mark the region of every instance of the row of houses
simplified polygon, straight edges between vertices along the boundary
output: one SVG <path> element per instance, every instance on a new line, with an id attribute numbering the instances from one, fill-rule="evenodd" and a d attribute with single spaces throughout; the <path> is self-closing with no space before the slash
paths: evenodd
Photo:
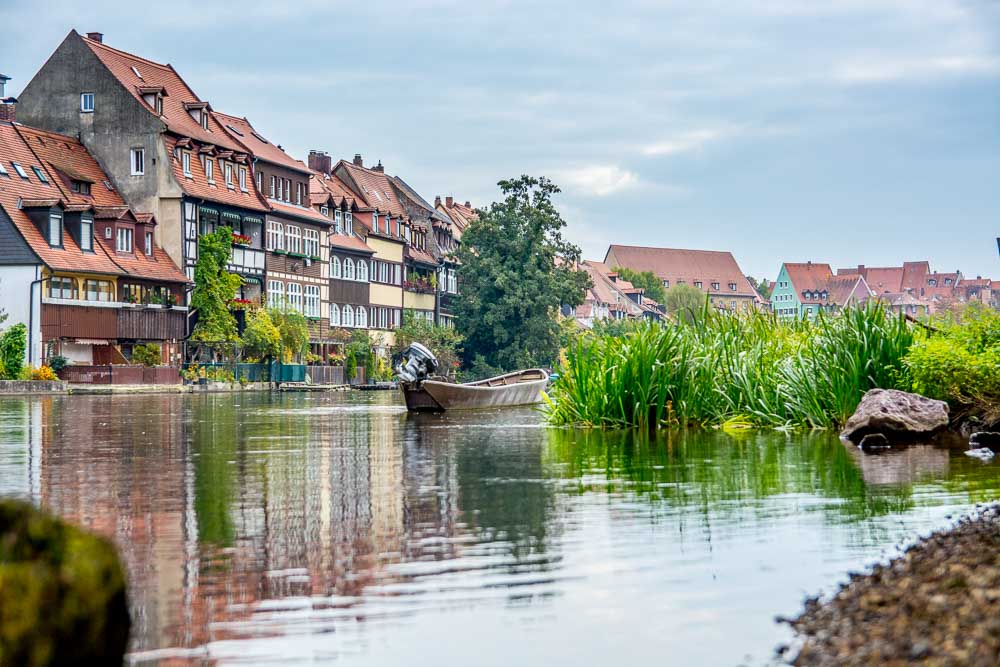
<path id="1" fill-rule="evenodd" d="M 190 325 L 187 314 L 201 235 L 226 227 L 233 232 L 230 269 L 244 280 L 234 306 L 279 305 L 301 311 L 308 320 L 313 351 L 325 357 L 338 329 L 367 330 L 376 348 L 388 347 L 406 312 L 444 326 L 452 324 L 452 305 L 458 290 L 454 252 L 476 215 L 470 203 L 437 196 L 432 204 L 380 163 L 366 165 L 361 155 L 337 161 L 323 150 L 310 151 L 306 161 L 296 159 L 239 113 L 224 113 L 196 94 L 173 67 L 105 45 L 102 34 L 71 31 L 19 95 L 0 105 L 0 304 L 13 318 L 29 324 L 30 362 L 36 365 L 57 353 L 81 364 L 128 361 L 134 344 L 159 342 L 166 362 L 178 361 L 179 345 Z"/>

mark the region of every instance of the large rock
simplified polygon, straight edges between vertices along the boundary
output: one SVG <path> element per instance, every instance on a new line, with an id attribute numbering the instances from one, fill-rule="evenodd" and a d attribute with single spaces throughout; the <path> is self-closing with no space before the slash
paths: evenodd
<path id="1" fill-rule="evenodd" d="M 840 436 L 857 443 L 868 434 L 878 433 L 884 435 L 889 439 L 914 439 L 930 435 L 946 427 L 949 422 L 949 412 L 947 403 L 906 392 L 896 390 L 872 389 L 864 395 L 856 411 L 847 422 Z"/>
<path id="2" fill-rule="evenodd" d="M 19 501 L 0 500 L 0 665 L 122 665 L 130 627 L 124 574 L 115 549 L 108 541 L 77 528 Z"/>

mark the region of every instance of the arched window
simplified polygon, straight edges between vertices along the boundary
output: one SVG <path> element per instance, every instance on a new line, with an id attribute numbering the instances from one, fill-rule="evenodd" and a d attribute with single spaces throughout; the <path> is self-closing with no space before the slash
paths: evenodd
<path id="1" fill-rule="evenodd" d="M 368 316 L 366 308 L 363 306 L 359 306 L 357 311 L 356 320 L 356 325 L 358 328 L 362 328 L 366 329 L 368 326 Z M 364 266 L 363 263 L 358 266 Z"/>
<path id="2" fill-rule="evenodd" d="M 338 256 L 332 256 L 331 261 L 331 277 L 339 280 L 342 276 L 341 269 L 341 262 Z"/>
<path id="3" fill-rule="evenodd" d="M 344 265 L 343 278 L 346 280 L 355 280 L 355 265 L 353 260 L 349 258 L 344 260 Z"/>
<path id="4" fill-rule="evenodd" d="M 359 260 L 357 264 L 357 280 L 361 282 L 368 282 L 368 265 L 367 261 L 363 260 Z"/>
<path id="5" fill-rule="evenodd" d="M 353 308 L 349 305 L 345 305 L 343 309 L 343 327 L 354 327 L 354 312 Z"/>
<path id="6" fill-rule="evenodd" d="M 338 305 L 334 303 L 330 304 L 330 325 L 335 327 L 341 325 L 341 314 L 340 309 Z"/>

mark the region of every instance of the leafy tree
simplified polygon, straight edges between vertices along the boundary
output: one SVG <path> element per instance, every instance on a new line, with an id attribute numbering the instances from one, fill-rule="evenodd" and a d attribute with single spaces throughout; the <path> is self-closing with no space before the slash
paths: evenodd
<path id="1" fill-rule="evenodd" d="M 249 313 L 246 327 L 244 331 L 242 341 L 244 352 L 251 357 L 262 361 L 269 359 L 280 358 L 282 342 L 281 333 L 270 316 L 268 310 L 259 307 Z"/>
<path id="2" fill-rule="evenodd" d="M 287 363 L 304 353 L 308 347 L 309 339 L 308 323 L 304 315 L 295 310 L 271 308 L 269 312 L 269 317 L 280 334 L 280 351 L 282 361 Z"/>
<path id="3" fill-rule="evenodd" d="M 25 364 L 27 345 L 27 326 L 23 323 L 17 323 L 5 330 L 0 338 L 0 370 L 4 379 L 15 380 L 20 377 Z"/>
<path id="4" fill-rule="evenodd" d="M 664 304 L 666 300 L 666 290 L 663 286 L 662 281 L 658 278 L 650 271 L 638 272 L 626 267 L 615 267 L 613 270 L 618 273 L 621 278 L 631 283 L 636 287 L 644 289 L 644 295 L 660 304 Z"/>
<path id="5" fill-rule="evenodd" d="M 765 300 L 769 300 L 773 290 L 769 285 L 769 281 L 766 279 L 757 280 L 751 276 L 746 277 L 751 284 Z"/>
<path id="6" fill-rule="evenodd" d="M 200 235 L 198 260 L 195 269 L 195 287 L 192 293 L 191 305 L 198 313 L 198 321 L 191 336 L 191 340 L 200 343 L 222 344 L 230 346 L 238 342 L 237 324 L 230 310 L 230 306 L 242 282 L 240 277 L 227 271 L 232 245 L 232 230 L 228 227 L 223 227 L 214 232 Z"/>
<path id="7" fill-rule="evenodd" d="M 580 258 L 580 249 L 563 238 L 562 233 L 565 223 L 552 202 L 552 196 L 561 190 L 546 178 L 522 177 L 498 183 L 505 198 L 480 212 L 478 221 L 465 232 L 458 253 L 461 290 L 455 306 L 456 324 L 465 341 L 464 356 L 466 363 L 486 367 L 509 369 L 551 364 L 556 360 L 559 350 L 559 326 L 555 318 L 561 305 L 577 306 L 582 302 L 590 280 L 586 273 L 574 269 Z"/>
<path id="8" fill-rule="evenodd" d="M 137 345 L 133 348 L 132 357 L 132 363 L 152 367 L 160 365 L 162 360 L 161 347 L 153 343 Z"/>
<path id="9" fill-rule="evenodd" d="M 357 377 L 358 366 L 365 367 L 367 376 L 371 376 L 375 368 L 375 358 L 371 343 L 366 332 L 358 329 L 351 332 L 350 340 L 345 347 L 345 377 L 348 381 Z"/>
<path id="10" fill-rule="evenodd" d="M 417 318 L 412 311 L 404 311 L 402 326 L 396 330 L 394 343 L 391 349 L 394 355 L 399 354 L 413 342 L 418 342 L 428 347 L 438 360 L 440 365 L 440 372 L 447 375 L 453 373 L 460 361 L 462 341 L 461 334 L 453 328 L 438 326 L 424 318 Z"/>
<path id="11" fill-rule="evenodd" d="M 682 319 L 692 323 L 701 313 L 705 307 L 707 295 L 699 289 L 686 284 L 678 284 L 668 290 L 665 305 L 668 313 L 672 315 L 678 320 Z"/>

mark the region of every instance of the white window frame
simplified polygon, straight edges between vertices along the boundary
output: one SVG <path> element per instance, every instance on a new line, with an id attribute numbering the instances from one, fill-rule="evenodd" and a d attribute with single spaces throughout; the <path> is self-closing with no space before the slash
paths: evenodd
<path id="1" fill-rule="evenodd" d="M 320 257 L 320 242 L 318 230 L 306 228 L 303 233 L 303 254 L 312 257 Z"/>
<path id="2" fill-rule="evenodd" d="M 190 152 L 186 151 L 182 151 L 182 169 L 185 176 L 190 177 L 193 175 L 191 171 L 191 156 Z"/>
<path id="3" fill-rule="evenodd" d="M 287 302 L 289 309 L 294 310 L 299 312 L 303 312 L 302 290 L 302 284 L 291 282 L 286 285 Z"/>
<path id="4" fill-rule="evenodd" d="M 335 233 L 339 234 L 343 233 L 342 216 L 343 215 L 341 209 L 336 209 L 334 212 L 334 229 Z"/>
<path id="5" fill-rule="evenodd" d="M 354 309 L 349 305 L 345 305 L 342 312 L 343 324 L 344 328 L 354 328 Z"/>
<path id="6" fill-rule="evenodd" d="M 233 177 L 233 173 L 232 164 L 229 162 L 224 162 L 224 171 L 225 181 L 228 188 L 232 189 L 234 188 Z"/>
<path id="7" fill-rule="evenodd" d="M 214 165 L 213 158 L 207 155 L 205 162 L 205 169 L 207 181 L 208 183 L 213 184 L 215 183 L 214 176 Z"/>
<path id="8" fill-rule="evenodd" d="M 344 260 L 343 271 L 343 279 L 353 281 L 355 280 L 355 264 L 352 258 L 347 258 Z"/>
<path id="9" fill-rule="evenodd" d="M 284 247 L 284 233 L 282 223 L 275 221 L 268 221 L 267 242 L 267 249 L 272 251 L 277 250 L 282 250 Z"/>
<path id="10" fill-rule="evenodd" d="M 368 262 L 362 259 L 358 261 L 357 266 L 356 279 L 358 282 L 362 282 L 366 283 L 369 282 L 369 271 Z"/>
<path id="11" fill-rule="evenodd" d="M 61 213 L 53 210 L 49 215 L 47 234 L 47 241 L 51 247 L 63 247 L 63 217 Z"/>
<path id="12" fill-rule="evenodd" d="M 341 317 L 340 310 L 339 306 L 335 303 L 330 303 L 330 309 L 329 316 L 330 326 L 335 327 L 341 326 Z"/>
<path id="13" fill-rule="evenodd" d="M 320 209 L 321 214 L 325 217 L 329 217 L 329 207 L 325 205 L 322 205 Z"/>
<path id="14" fill-rule="evenodd" d="M 247 169 L 243 166 L 239 166 L 239 184 L 241 192 L 247 192 Z"/>
<path id="15" fill-rule="evenodd" d="M 304 292 L 304 313 L 306 317 L 320 317 L 320 288 L 316 285 L 305 285 Z"/>
<path id="16" fill-rule="evenodd" d="M 368 329 L 368 316 L 367 309 L 363 306 L 358 306 L 355 318 L 355 327 L 357 328 Z"/>
<path id="17" fill-rule="evenodd" d="M 331 262 L 330 266 L 331 272 L 331 277 L 335 279 L 342 279 L 342 266 L 341 261 L 339 257 L 334 254 L 331 258 Z"/>
<path id="18" fill-rule="evenodd" d="M 95 106 L 95 94 L 91 92 L 81 93 L 81 113 L 93 113 Z"/>
<path id="19" fill-rule="evenodd" d="M 93 246 L 94 240 L 93 236 L 94 224 L 93 218 L 88 215 L 81 216 L 80 237 L 80 249 L 85 252 L 93 252 Z"/>
<path id="20" fill-rule="evenodd" d="M 130 149 L 130 171 L 132 176 L 144 176 L 145 170 L 144 147 L 134 147 Z"/>
<path id="21" fill-rule="evenodd" d="M 153 252 L 153 232 L 149 231 L 145 231 L 145 254 L 148 256 L 152 256 Z"/>
<path id="22" fill-rule="evenodd" d="M 300 206 L 302 205 L 302 182 L 296 182 L 296 204 Z"/>
<path id="23" fill-rule="evenodd" d="M 285 230 L 285 251 L 292 253 L 301 253 L 301 228 L 293 225 L 286 225 Z"/>
<path id="24" fill-rule="evenodd" d="M 274 280 L 269 280 L 267 286 L 267 305 L 270 307 L 280 308 L 284 306 L 285 302 L 285 285 L 282 281 Z"/>
<path id="25" fill-rule="evenodd" d="M 352 214 L 349 210 L 344 213 L 344 232 L 349 235 L 353 235 L 353 219 Z"/>
<path id="26" fill-rule="evenodd" d="M 116 233 L 116 251 L 123 253 L 132 253 L 134 245 L 133 240 L 133 230 L 126 227 L 118 227 Z"/>

